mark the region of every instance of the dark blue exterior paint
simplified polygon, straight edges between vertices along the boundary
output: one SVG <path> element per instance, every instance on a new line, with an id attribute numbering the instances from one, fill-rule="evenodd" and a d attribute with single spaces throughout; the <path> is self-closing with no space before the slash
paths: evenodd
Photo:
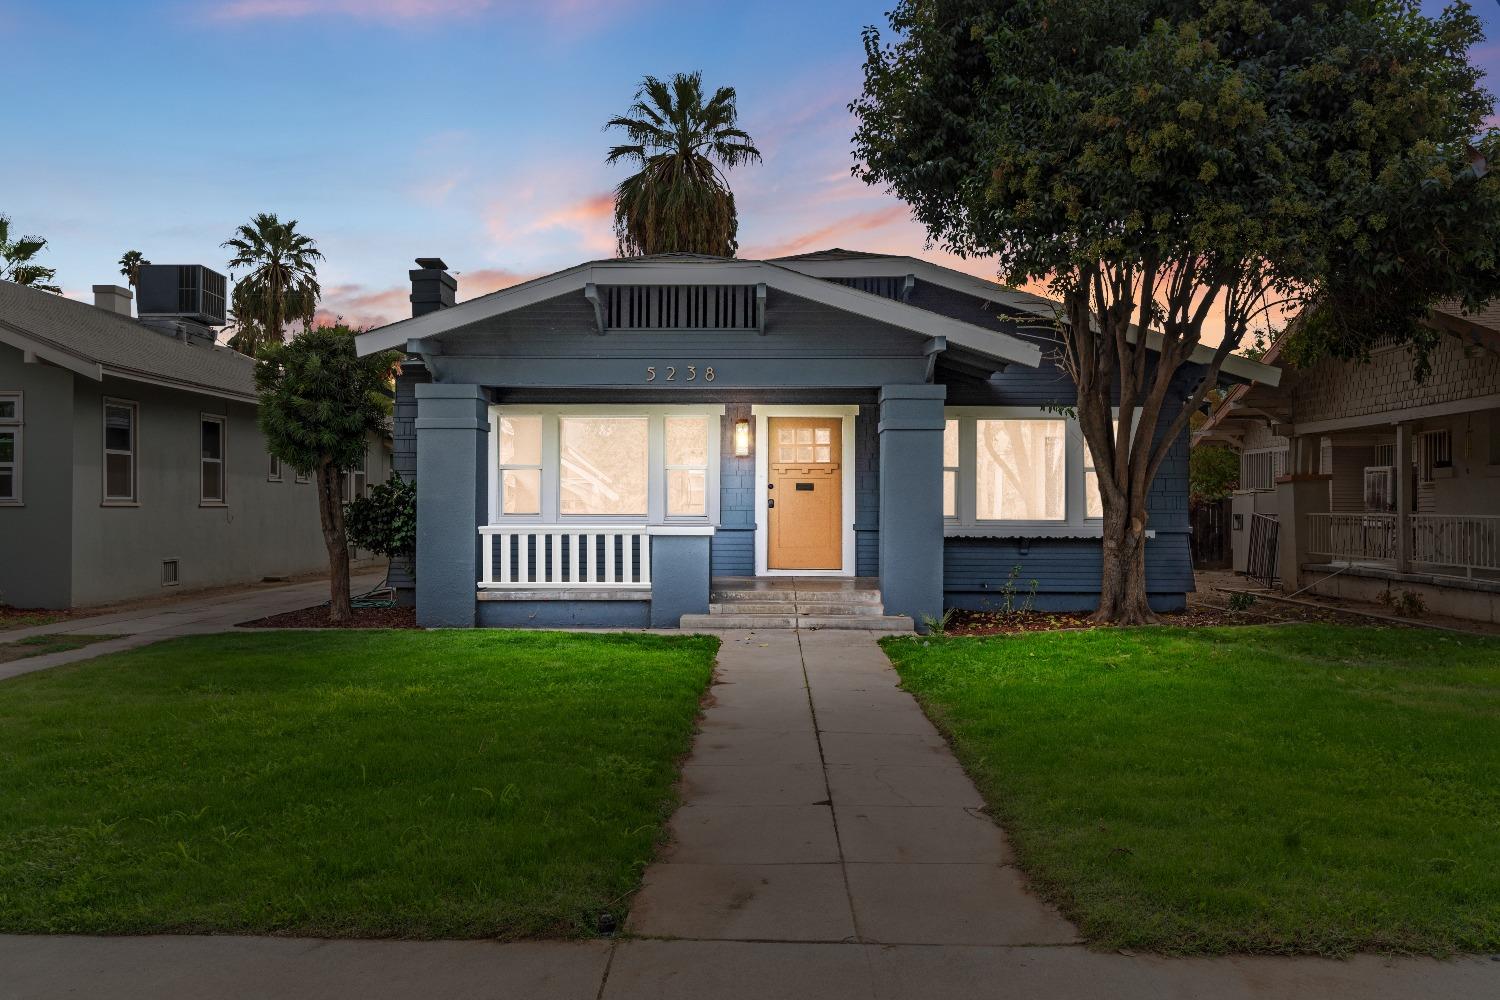
<path id="1" fill-rule="evenodd" d="M 923 337 L 772 290 L 764 337 L 753 330 L 630 330 L 596 334 L 591 308 L 581 295 L 562 296 L 443 335 L 421 370 L 397 384 L 396 467 L 417 472 L 419 494 L 418 619 L 428 624 L 634 627 L 674 625 L 681 614 L 706 610 L 710 576 L 752 576 L 755 568 L 755 459 L 732 454 L 735 422 L 751 419 L 753 404 L 858 404 L 854 451 L 855 573 L 880 578 L 889 612 L 922 616 L 946 607 L 999 608 L 1015 566 L 1013 604 L 1029 600 L 1038 609 L 1088 610 L 1096 605 L 1100 574 L 1098 541 L 1089 539 L 945 538 L 941 537 L 941 410 L 945 406 L 1070 406 L 1073 384 L 1055 363 L 1056 342 L 980 299 L 918 281 L 909 303 L 985 328 L 1027 337 L 1044 348 L 1044 362 L 1036 369 L 1013 366 L 987 378 L 974 374 L 972 358 L 955 349 L 939 357 L 931 384 Z M 653 596 L 637 600 L 475 601 L 477 525 L 484 519 L 489 448 L 485 404 L 674 402 L 722 402 L 719 523 L 714 536 L 653 537 Z M 1149 504 L 1148 591 L 1159 609 L 1180 608 L 1193 585 L 1188 542 L 1187 489 L 1188 451 L 1186 439 L 1176 442 L 1154 485 Z M 647 366 L 715 367 L 713 385 L 645 383 Z M 1181 399 L 1197 377 L 1189 371 L 1173 389 Z"/>

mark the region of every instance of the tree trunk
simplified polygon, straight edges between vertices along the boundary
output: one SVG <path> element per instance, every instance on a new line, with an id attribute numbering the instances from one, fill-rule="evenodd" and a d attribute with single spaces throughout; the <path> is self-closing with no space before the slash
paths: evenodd
<path id="1" fill-rule="evenodd" d="M 1146 586 L 1145 552 L 1146 540 L 1146 516 L 1143 500 L 1132 496 L 1127 504 L 1105 504 L 1101 550 L 1101 588 L 1098 608 L 1092 620 L 1101 624 L 1134 625 L 1155 623 L 1158 619 L 1149 604 Z"/>
<path id="2" fill-rule="evenodd" d="M 350 591 L 350 565 L 338 469 L 326 456 L 320 463 L 317 473 L 321 525 L 330 565 L 330 607 L 329 622 L 335 625 L 347 622 L 352 618 Z"/>

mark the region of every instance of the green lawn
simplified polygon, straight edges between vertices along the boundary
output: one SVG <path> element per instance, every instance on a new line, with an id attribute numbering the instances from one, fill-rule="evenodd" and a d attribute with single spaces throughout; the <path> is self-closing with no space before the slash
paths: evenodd
<path id="1" fill-rule="evenodd" d="M 1500 950 L 1500 642 L 1429 631 L 1296 625 L 1251 628 L 1103 630 L 990 639 L 890 639 L 885 645 L 903 680 L 950 739 L 998 819 L 1003 822 L 1036 889 L 1063 907 L 1095 946 L 1191 953 L 1251 952 L 1343 954 L 1363 949 L 1440 954 Z"/>
<path id="2" fill-rule="evenodd" d="M 516 937 L 591 934 L 601 913 L 621 914 L 661 836 L 681 755 L 686 753 L 717 645 L 711 638 L 540 633 L 368 631 L 225 635 L 181 639 L 0 683 L 0 931 L 110 933 L 213 931 L 360 936 Z"/>

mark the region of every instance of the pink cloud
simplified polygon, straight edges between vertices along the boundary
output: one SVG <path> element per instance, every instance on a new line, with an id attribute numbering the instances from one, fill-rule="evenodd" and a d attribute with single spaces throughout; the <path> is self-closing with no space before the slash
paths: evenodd
<path id="1" fill-rule="evenodd" d="M 766 259 L 840 246 L 850 249 L 866 249 L 860 245 L 861 235 L 909 220 L 909 209 L 903 204 L 896 204 L 845 216 L 826 225 L 774 243 L 744 247 L 741 255 L 750 259 Z"/>
<path id="2" fill-rule="evenodd" d="M 490 236 L 500 244 L 513 244 L 553 230 L 562 230 L 575 233 L 580 237 L 579 248 L 596 254 L 609 255 L 616 249 L 612 226 L 614 205 L 613 194 L 609 192 L 597 193 L 559 203 L 544 201 L 538 204 L 535 189 L 526 187 L 502 201 L 493 202 L 487 213 L 486 224 Z"/>
<path id="3" fill-rule="evenodd" d="M 425 20 L 437 21 L 446 17 L 473 17 L 493 10 L 527 14 L 536 13 L 552 21 L 563 21 L 576 14 L 616 10 L 625 5 L 617 0 L 557 0 L 545 5 L 535 5 L 516 0 L 227 0 L 209 13 L 210 18 L 223 21 L 278 20 L 326 16 L 394 22 Z"/>
<path id="4" fill-rule="evenodd" d="M 382 289 L 370 289 L 360 284 L 346 284 L 326 287 L 321 305 L 314 317 L 314 325 L 319 326 L 342 322 L 354 328 L 370 328 L 385 325 L 410 317 L 409 285 Z M 463 301 L 533 279 L 540 275 L 501 269 L 480 269 L 469 271 L 454 271 L 459 283 L 458 298 Z"/>

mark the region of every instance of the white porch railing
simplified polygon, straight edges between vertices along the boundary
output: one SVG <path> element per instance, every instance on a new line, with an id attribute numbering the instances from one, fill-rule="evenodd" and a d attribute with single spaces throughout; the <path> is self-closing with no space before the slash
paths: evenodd
<path id="1" fill-rule="evenodd" d="M 1397 557 L 1397 517 L 1393 514 L 1324 514 L 1317 513 L 1307 515 L 1309 530 L 1308 552 L 1343 560 L 1394 562 Z"/>
<path id="2" fill-rule="evenodd" d="M 1411 562 L 1433 566 L 1460 568 L 1472 577 L 1475 570 L 1493 571 L 1500 570 L 1500 515 L 1413 515 L 1411 519 L 1412 531 Z"/>
<path id="3" fill-rule="evenodd" d="M 650 540 L 646 525 L 594 525 L 520 524 L 516 525 L 486 525 L 478 528 L 482 543 L 482 576 L 477 585 L 482 589 L 518 589 L 529 590 L 579 588 L 649 589 L 651 584 L 650 565 Z"/>
<path id="4" fill-rule="evenodd" d="M 1489 572 L 1500 571 L 1500 515 L 1438 515 L 1418 514 L 1408 517 L 1408 559 L 1411 564 L 1448 572 L 1456 570 L 1471 577 L 1476 571 Z M 1399 515 L 1374 513 L 1307 514 L 1309 553 L 1346 561 L 1396 564 L 1398 560 Z"/>

